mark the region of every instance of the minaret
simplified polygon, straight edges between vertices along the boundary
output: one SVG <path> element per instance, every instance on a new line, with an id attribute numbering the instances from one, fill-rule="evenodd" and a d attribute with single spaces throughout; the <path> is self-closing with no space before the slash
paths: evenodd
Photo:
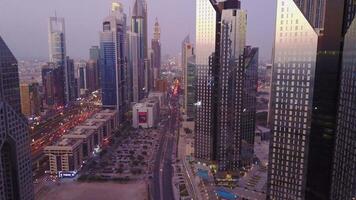
<path id="1" fill-rule="evenodd" d="M 160 41 L 161 32 L 159 22 L 158 24 L 158 20 L 157 17 L 155 22 L 154 29 L 154 40 Z"/>

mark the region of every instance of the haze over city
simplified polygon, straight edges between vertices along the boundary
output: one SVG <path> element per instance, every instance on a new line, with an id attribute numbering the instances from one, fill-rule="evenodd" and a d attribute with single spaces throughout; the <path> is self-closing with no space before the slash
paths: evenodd
<path id="1" fill-rule="evenodd" d="M 48 43 L 47 39 L 48 29 L 48 16 L 54 16 L 56 11 L 58 17 L 64 17 L 66 21 L 67 53 L 75 58 L 87 58 L 88 54 L 87 49 L 92 45 L 99 45 L 98 37 L 103 18 L 109 13 L 111 0 L 88 0 L 84 1 L 60 0 L 36 0 L 32 1 L 14 0 L 2 0 L 0 3 L 0 8 L 3 8 L 0 13 L 0 34 L 7 40 L 10 47 L 18 58 L 37 58 L 48 59 Z M 152 38 L 154 20 L 157 17 L 160 22 L 162 30 L 162 48 L 163 54 L 178 55 L 180 48 L 180 42 L 186 35 L 190 34 L 192 40 L 195 40 L 195 0 L 149 0 L 148 5 L 149 14 L 148 17 L 148 28 L 149 37 Z M 260 59 L 265 60 L 270 60 L 273 40 L 273 35 L 274 17 L 273 13 L 276 6 L 274 0 L 246 0 L 242 2 L 242 7 L 248 11 L 248 30 L 247 34 L 248 44 L 260 47 Z M 122 0 L 125 10 L 128 15 L 133 4 L 133 0 Z"/>
<path id="2" fill-rule="evenodd" d="M 80 0 L 0 0 L 0 200 L 356 200 L 356 0 Z"/>

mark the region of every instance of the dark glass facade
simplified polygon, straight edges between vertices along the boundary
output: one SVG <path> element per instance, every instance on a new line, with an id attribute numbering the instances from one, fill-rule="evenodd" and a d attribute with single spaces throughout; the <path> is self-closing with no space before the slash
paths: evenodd
<path id="1" fill-rule="evenodd" d="M 34 196 L 32 178 L 32 169 L 30 149 L 30 143 L 27 122 L 21 113 L 20 96 L 17 61 L 1 37 L 0 38 L 0 164 L 0 199 L 13 200 L 33 200 Z"/>
<path id="2" fill-rule="evenodd" d="M 7 101 L 10 105 L 16 112 L 21 113 L 21 109 L 20 92 L 19 85 L 18 64 L 16 59 L 13 55 L 1 37 L 0 38 L 0 99 L 4 101 Z"/>
<path id="3" fill-rule="evenodd" d="M 272 139 L 270 149 L 270 164 L 268 178 L 268 195 L 270 199 L 330 199 L 333 169 L 333 159 L 337 126 L 337 116 L 340 79 L 340 73 L 342 62 L 344 33 L 349 19 L 353 14 L 354 8 L 346 8 L 350 1 L 321 1 L 307 0 L 303 1 L 295 0 L 277 0 L 277 13 L 272 86 L 270 110 L 270 124 L 272 132 Z"/>

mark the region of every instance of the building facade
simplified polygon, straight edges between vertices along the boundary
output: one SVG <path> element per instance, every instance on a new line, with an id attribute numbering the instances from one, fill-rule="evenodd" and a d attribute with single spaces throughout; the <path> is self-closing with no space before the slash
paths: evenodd
<path id="1" fill-rule="evenodd" d="M 255 62 L 258 58 L 258 49 L 252 50 L 246 46 L 246 37 L 247 17 L 246 12 L 240 9 L 240 1 L 236 0 L 229 0 L 220 2 L 210 1 L 197 1 L 197 39 L 196 50 L 197 88 L 196 116 L 196 136 L 195 147 L 196 153 L 195 157 L 199 160 L 209 163 L 211 162 L 216 163 L 219 171 L 228 171 L 237 172 L 241 166 L 249 165 L 253 155 L 253 141 L 248 145 L 243 145 L 251 148 L 249 153 L 245 153 L 241 156 L 242 142 L 247 143 L 247 136 L 254 137 L 255 115 L 250 113 L 255 112 L 255 103 L 257 84 L 257 67 Z M 255 86 L 251 85 L 252 74 L 255 81 Z M 248 96 L 250 92 L 253 92 L 251 97 Z M 213 43 L 206 43 L 210 41 Z"/>
<path id="2" fill-rule="evenodd" d="M 56 94 L 58 102 L 54 102 L 59 105 L 65 105 L 68 99 L 66 95 L 70 93 L 67 89 L 69 89 L 69 78 L 67 78 L 68 74 L 65 73 L 70 72 L 66 68 L 66 50 L 65 27 L 65 22 L 64 18 L 59 17 L 55 16 L 49 18 L 48 34 L 49 52 L 49 62 L 53 63 L 56 69 L 55 72 L 56 83 L 55 87 L 58 88 Z M 60 86 L 63 89 L 59 89 Z"/>
<path id="3" fill-rule="evenodd" d="M 64 84 L 63 77 L 64 79 L 63 72 L 63 68 L 61 67 L 57 67 L 59 66 L 54 63 L 47 63 L 42 66 L 42 81 L 44 93 L 44 99 L 46 106 L 52 107 L 53 106 L 64 106 L 65 104 L 65 99 L 64 92 L 65 94 L 64 88 L 65 90 Z"/>
<path id="4" fill-rule="evenodd" d="M 129 81 L 127 75 L 127 66 L 126 41 L 126 15 L 123 11 L 123 5 L 120 3 L 113 3 L 111 15 L 106 18 L 103 23 L 103 31 L 100 35 L 100 54 L 101 64 L 100 62 L 101 72 L 102 102 L 103 106 L 116 107 L 119 113 L 120 122 L 124 120 L 124 116 L 129 108 L 129 101 L 127 91 Z"/>
<path id="5" fill-rule="evenodd" d="M 138 84 L 139 90 L 139 100 L 143 99 L 148 93 L 148 73 L 149 75 L 148 69 L 149 65 L 148 58 L 148 52 L 147 37 L 148 39 L 147 30 L 147 4 L 145 0 L 135 0 L 134 6 L 132 11 L 131 24 L 131 32 L 135 33 L 137 34 L 138 48 L 137 46 L 138 54 L 138 76 L 139 86 Z"/>
<path id="6" fill-rule="evenodd" d="M 67 56 L 65 62 L 66 62 L 65 69 L 65 96 L 67 104 L 68 104 L 71 102 L 75 101 L 78 96 L 78 92 L 77 91 L 74 67 L 74 61 Z"/>
<path id="7" fill-rule="evenodd" d="M 138 37 L 137 33 L 134 33 L 128 30 L 127 34 L 127 38 L 128 42 L 127 41 L 128 46 L 127 50 L 128 56 L 128 62 L 129 82 L 129 97 L 131 102 L 138 102 L 140 98 L 140 90 L 139 70 L 138 49 Z"/>
<path id="8" fill-rule="evenodd" d="M 195 93 L 195 89 L 194 87 L 195 83 L 193 75 L 194 76 L 195 76 L 194 59 L 194 49 L 193 45 L 190 41 L 189 36 L 188 36 L 183 40 L 182 45 L 181 64 L 183 71 L 183 78 L 184 96 L 183 107 L 186 114 L 188 115 L 188 106 L 192 106 L 196 103 L 196 99 L 193 95 L 192 97 L 193 89 Z M 190 112 L 189 113 L 189 117 L 193 117 L 194 113 Z M 190 95 L 187 94 L 190 93 Z"/>
<path id="9" fill-rule="evenodd" d="M 41 102 L 40 91 L 40 87 L 38 83 L 32 83 L 30 84 L 20 84 L 21 107 L 22 114 L 28 117 L 32 116 L 36 116 L 40 114 L 41 110 Z"/>
<path id="10" fill-rule="evenodd" d="M 94 91 L 100 88 L 100 50 L 99 46 L 92 46 L 89 51 L 89 68 L 90 72 L 89 76 L 93 78 L 89 79 L 92 81 L 89 84 L 89 88 Z"/>
<path id="11" fill-rule="evenodd" d="M 152 98 L 143 99 L 142 102 L 134 104 L 132 108 L 132 125 L 135 129 L 140 127 L 145 128 L 153 128 L 158 126 L 160 109 L 159 102 L 158 98 L 154 97 Z"/>
<path id="12" fill-rule="evenodd" d="M 13 200 L 34 200 L 34 195 L 32 179 L 32 169 L 29 134 L 28 129 L 27 122 L 21 114 L 20 93 L 18 73 L 18 66 L 17 61 L 1 37 L 0 38 L 0 157 L 1 161 L 0 170 L 0 199 Z"/>
<path id="13" fill-rule="evenodd" d="M 340 200 L 345 199 L 351 199 L 356 198 L 356 118 L 356 65 L 355 61 L 356 55 L 356 21 L 354 18 L 356 6 L 352 4 L 352 1 L 348 1 L 346 7 L 347 12 L 344 15 L 344 22 L 345 26 L 344 30 L 345 34 L 341 71 L 338 113 L 335 149 L 334 153 L 331 195 L 330 199 Z"/>
<path id="14" fill-rule="evenodd" d="M 154 27 L 154 36 L 151 42 L 151 47 L 153 52 L 152 59 L 153 81 L 152 79 L 153 85 L 154 88 L 156 86 L 154 82 L 160 78 L 161 60 L 161 44 L 160 40 L 161 34 L 161 30 L 158 21 L 157 17 L 156 20 Z"/>
<path id="15" fill-rule="evenodd" d="M 348 121 L 337 120 L 338 100 L 339 95 L 341 63 L 343 55 L 343 42 L 345 38 L 345 30 L 351 23 L 355 9 L 351 1 L 310 1 L 277 0 L 277 9 L 276 25 L 270 106 L 269 122 L 272 136 L 270 146 L 270 152 L 267 195 L 269 199 L 337 199 L 331 198 L 332 184 L 332 174 L 336 177 L 342 173 L 332 172 L 335 170 L 339 171 L 344 169 L 333 169 L 333 159 L 335 152 L 335 141 L 338 135 L 337 128 L 338 122 L 347 125 Z M 341 117 L 346 114 L 340 114 Z"/>

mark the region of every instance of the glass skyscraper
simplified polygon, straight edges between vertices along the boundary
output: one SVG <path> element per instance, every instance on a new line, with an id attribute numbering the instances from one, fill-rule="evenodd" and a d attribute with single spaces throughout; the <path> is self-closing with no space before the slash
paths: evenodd
<path id="1" fill-rule="evenodd" d="M 329 199 L 332 182 L 334 149 L 337 132 L 337 116 L 341 63 L 343 52 L 344 29 L 348 16 L 353 16 L 351 8 L 347 8 L 348 1 L 318 1 L 308 0 L 304 1 L 294 0 L 277 0 L 277 8 L 274 56 L 269 119 L 272 135 L 272 140 L 270 144 L 270 156 L 268 176 L 268 199 Z"/>
<path id="2" fill-rule="evenodd" d="M 123 5 L 120 3 L 113 3 L 111 15 L 106 18 L 103 23 L 103 32 L 100 33 L 100 59 L 101 77 L 102 99 L 103 106 L 116 107 L 119 113 L 119 120 L 124 121 L 124 115 L 128 110 L 128 101 L 127 86 L 128 82 L 126 74 L 127 72 L 126 45 L 126 15 L 123 11 Z"/>
<path id="3" fill-rule="evenodd" d="M 255 61 L 258 56 L 256 49 L 253 50 L 252 57 L 249 52 L 245 54 L 247 17 L 246 12 L 240 9 L 240 1 L 236 0 L 230 0 L 217 2 L 205 0 L 207 1 L 197 1 L 196 61 L 197 73 L 197 104 L 195 151 L 195 156 L 199 161 L 216 163 L 219 171 L 230 171 L 237 172 L 240 166 L 247 164 L 241 161 L 241 144 L 244 136 L 254 134 L 254 115 L 246 114 L 249 112 L 255 112 L 255 106 L 248 107 L 248 99 L 245 95 L 251 91 L 247 76 L 253 75 L 257 76 L 257 69 L 256 62 L 250 62 L 251 58 L 246 59 L 247 66 L 245 60 L 246 55 L 250 56 Z M 254 73 L 248 73 L 248 69 L 256 69 Z M 253 68 L 245 67 L 253 64 Z M 257 92 L 254 90 L 253 95 Z"/>
<path id="4" fill-rule="evenodd" d="M 0 38 L 0 164 L 0 199 L 13 200 L 34 200 L 34 195 L 32 179 L 32 167 L 31 160 L 30 143 L 27 122 L 21 113 L 18 67 L 17 61 L 1 37 Z"/>
<path id="5" fill-rule="evenodd" d="M 137 34 L 138 46 L 137 51 L 138 49 L 138 74 L 139 80 L 138 78 L 139 83 L 138 87 L 139 99 L 140 100 L 145 97 L 148 91 L 148 64 L 148 60 L 147 62 L 148 57 L 147 36 L 147 5 L 145 0 L 135 0 L 135 1 L 132 13 L 131 22 L 131 32 L 135 33 Z"/>

